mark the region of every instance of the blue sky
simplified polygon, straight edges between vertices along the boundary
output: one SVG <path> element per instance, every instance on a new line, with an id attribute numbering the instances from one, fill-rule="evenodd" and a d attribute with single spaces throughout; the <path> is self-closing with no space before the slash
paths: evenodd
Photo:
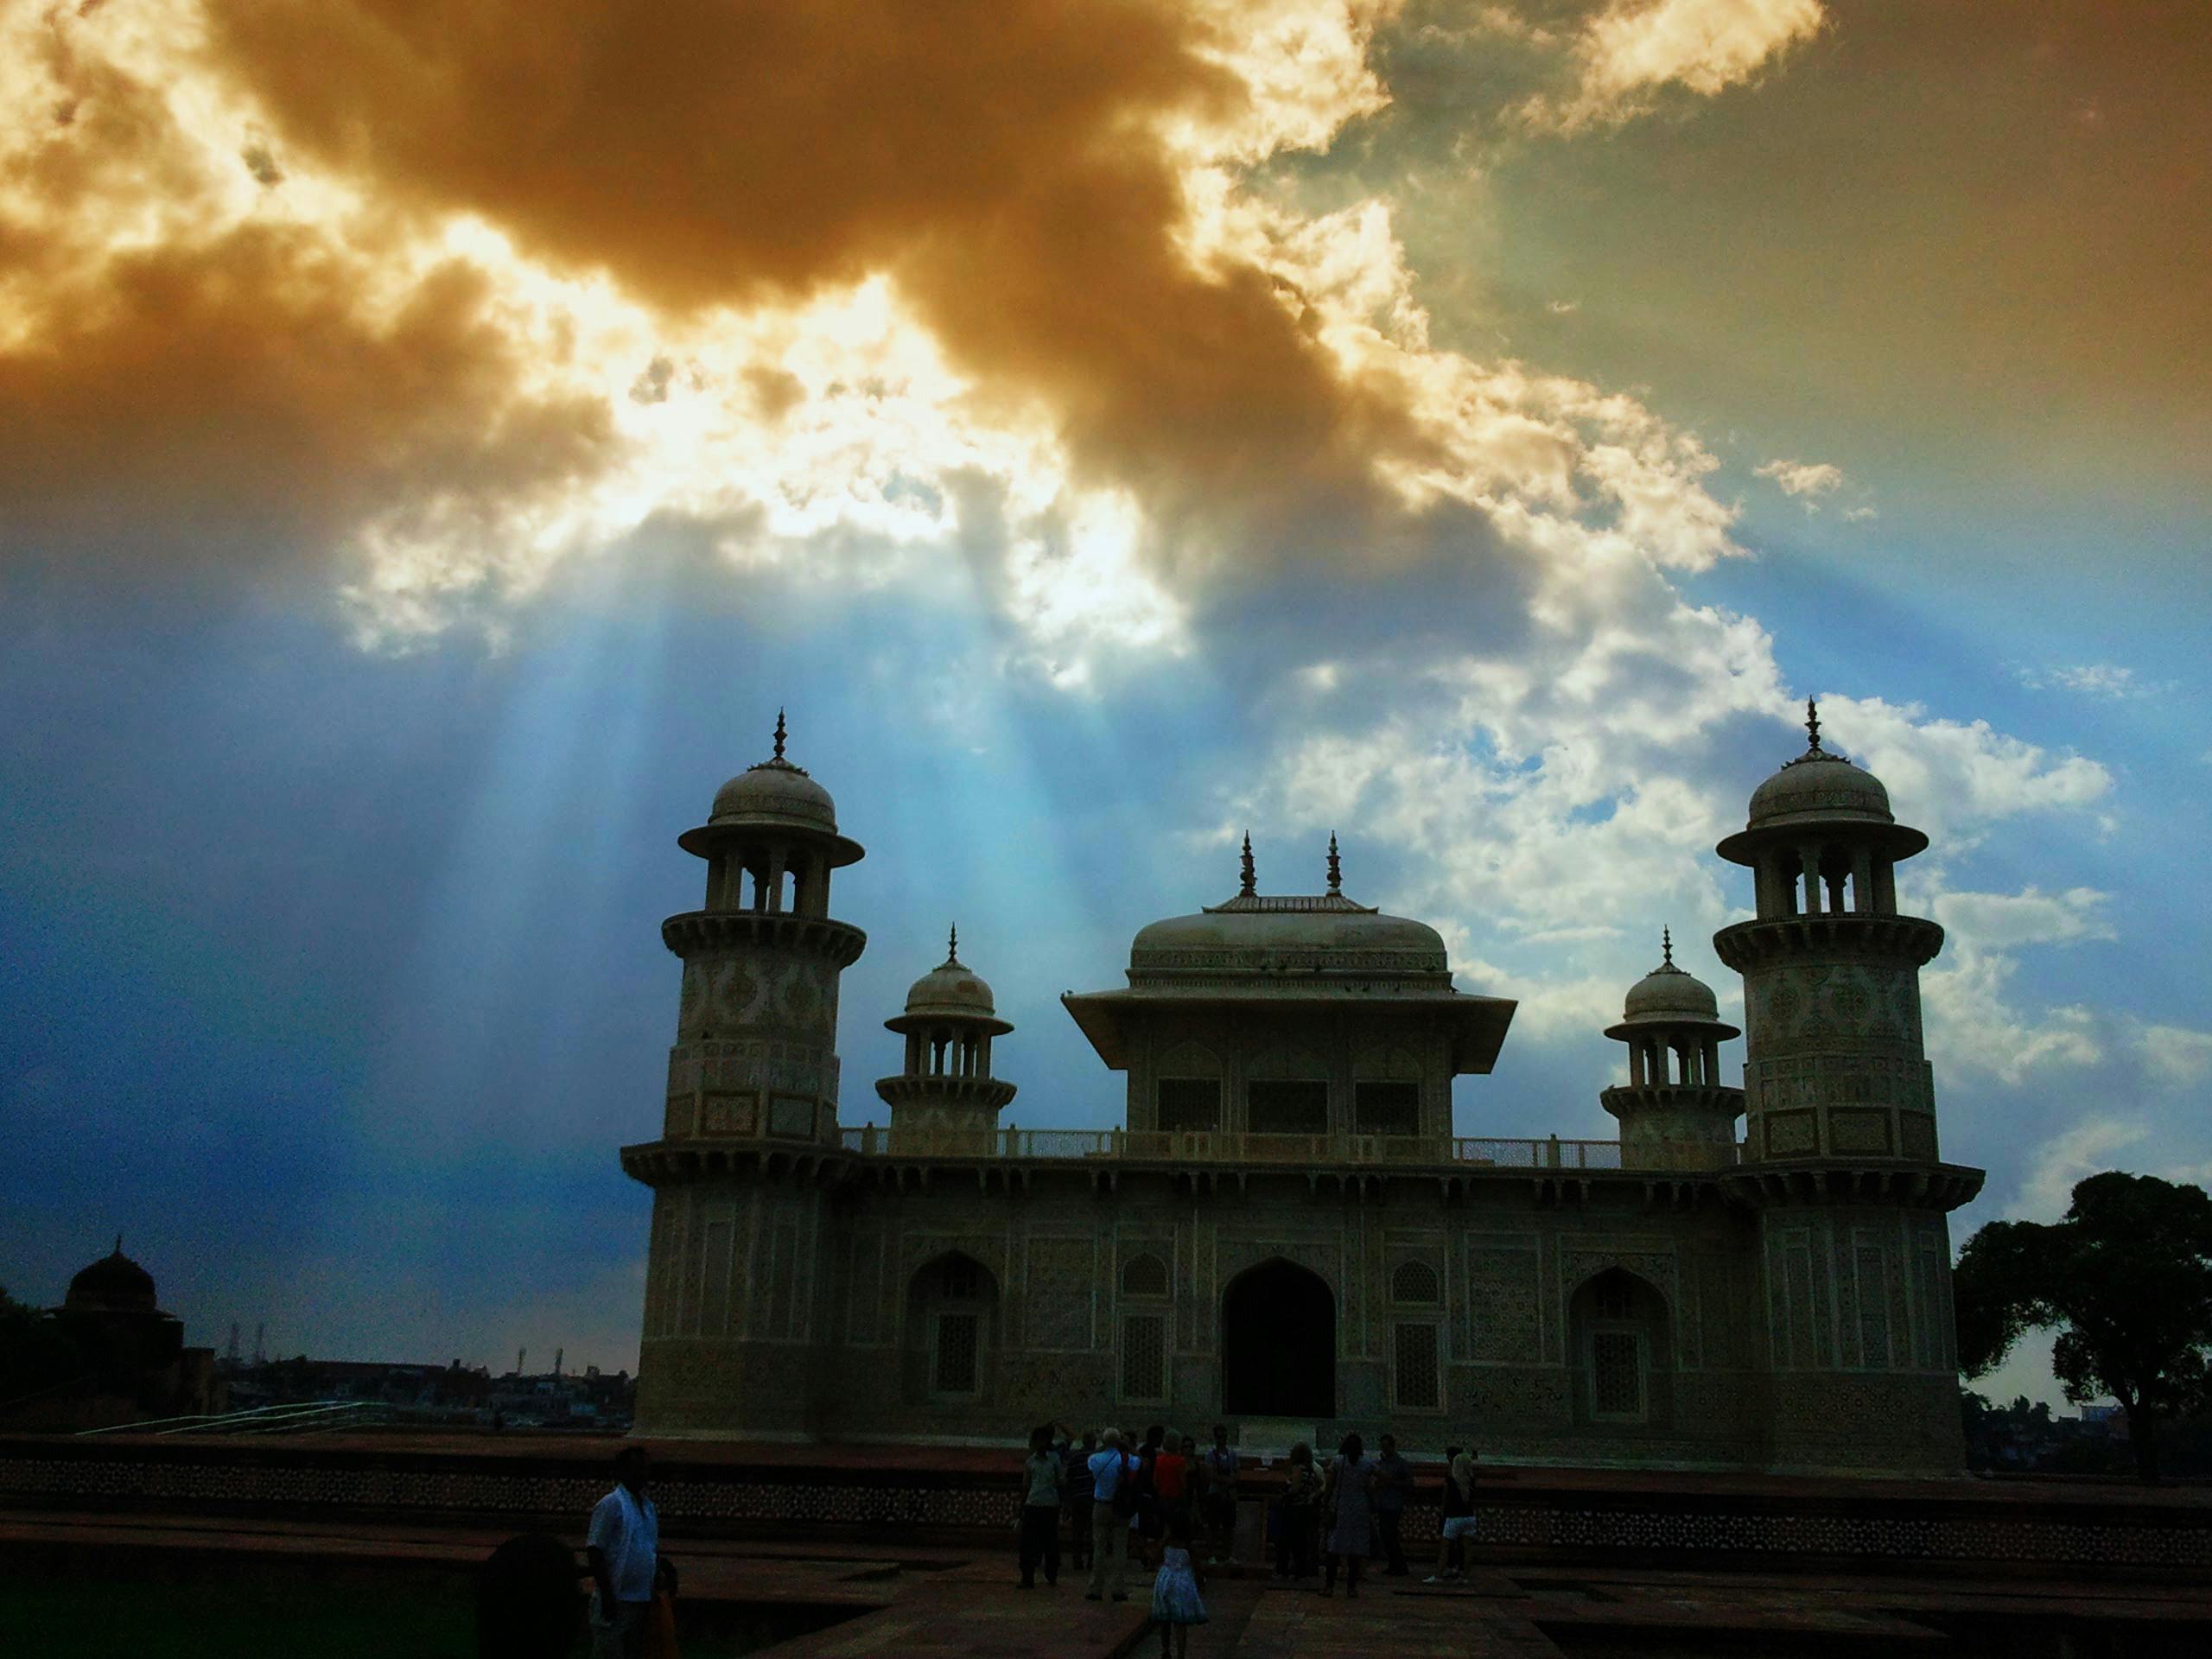
<path id="1" fill-rule="evenodd" d="M 896 1043 L 880 1027 L 953 923 L 1018 1031 L 997 1052 L 1020 1125 L 1110 1123 L 1121 1096 L 1055 999 L 1116 982 L 1135 928 L 1232 892 L 1236 837 L 1252 830 L 1263 889 L 1312 890 L 1334 830 L 1352 893 L 1442 927 L 1464 987 L 1522 1001 L 1497 1075 L 1460 1085 L 1463 1133 L 1601 1135 L 1615 1053 L 1598 1033 L 1671 925 L 1684 963 L 1734 995 L 1705 942 L 1750 896 L 1709 849 L 1798 735 L 1802 698 L 1934 841 L 1904 895 L 1951 936 L 1925 982 L 1946 1154 L 1990 1171 L 1954 1237 L 1996 1216 L 2055 1216 L 2071 1179 L 2111 1166 L 2202 1179 L 2212 1166 L 2212 1019 L 2201 943 L 2212 880 L 2192 843 L 2212 762 L 2204 707 L 2208 320 L 2185 256 L 2211 245 L 2198 93 L 2160 6 L 2107 39 L 2088 7 L 2050 7 L 2004 31 L 1804 0 L 1506 7 L 1131 6 L 1161 56 L 1105 70 L 1090 22 L 1046 4 L 1007 14 L 1039 78 L 1037 145 L 950 117 L 897 198 L 843 168 L 834 146 L 900 118 L 863 81 L 821 86 L 819 187 L 784 243 L 642 183 L 634 203 L 505 156 L 497 191 L 432 143 L 452 115 L 395 68 L 365 150 L 298 104 L 281 29 L 227 4 L 168 0 L 116 16 L 11 22 L 16 103 L 72 111 L 0 149 L 0 386 L 28 416 L 0 446 L 0 1118 L 9 1129 L 0 1283 L 46 1301 L 119 1230 L 201 1343 L 264 1320 L 281 1353 L 633 1363 L 647 1205 L 613 1150 L 652 1133 L 677 983 L 658 921 L 696 902 L 699 867 L 673 845 L 727 776 L 764 755 L 777 708 L 868 858 L 838 878 L 834 909 L 870 934 L 843 998 L 844 1120 L 867 1121 Z M 463 136 L 531 133 L 487 81 Z M 914 24 L 957 80 L 1003 66 Z M 716 143 L 771 142 L 709 101 Z M 200 54 L 174 86 L 152 67 L 180 40 Z M 2050 1390 L 2030 1354 L 1998 1386 Z M 389 26 L 334 0 L 330 28 Z M 474 42 L 437 42 L 466 86 Z"/>

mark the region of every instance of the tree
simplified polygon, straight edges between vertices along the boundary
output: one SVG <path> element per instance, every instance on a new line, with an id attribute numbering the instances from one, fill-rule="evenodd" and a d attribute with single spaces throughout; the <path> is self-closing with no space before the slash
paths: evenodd
<path id="1" fill-rule="evenodd" d="M 1954 1276 L 1961 1369 L 1970 1379 L 1989 1372 L 2029 1329 L 2056 1329 L 2052 1366 L 2069 1400 L 2079 1405 L 2108 1393 L 2125 1410 L 2139 1476 L 2147 1482 L 2158 1479 L 2160 1420 L 2212 1402 L 2212 1199 L 2200 1186 L 2109 1171 L 2078 1182 L 2063 1219 L 2053 1224 L 1998 1221 L 1984 1226 L 1966 1243 Z"/>
<path id="2" fill-rule="evenodd" d="M 41 1309 L 19 1302 L 0 1287 L 0 1414 L 97 1372 L 97 1366 L 60 1325 Z"/>

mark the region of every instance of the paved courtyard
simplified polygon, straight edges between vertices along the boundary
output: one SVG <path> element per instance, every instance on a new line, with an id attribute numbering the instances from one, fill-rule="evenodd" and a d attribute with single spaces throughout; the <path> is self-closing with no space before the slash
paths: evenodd
<path id="1" fill-rule="evenodd" d="M 1384 1655 L 1461 1659 L 1691 1659 L 1692 1656 L 2006 1655 L 2006 1659 L 2153 1659 L 2202 1653 L 2212 1642 L 2212 1587 L 2172 1576 L 2133 1583 L 2070 1581 L 2047 1576 L 1631 1570 L 1525 1560 L 1489 1562 L 1459 1585 L 1430 1589 L 1409 1580 L 1369 1579 L 1357 1600 L 1257 1576 L 1215 1573 L 1206 1591 L 1212 1622 L 1192 1633 L 1191 1659 L 1356 1659 Z M 926 1659 L 1147 1656 L 1158 1649 L 1146 1615 L 1148 1579 L 1135 1578 L 1127 1604 L 1087 1602 L 1072 1573 L 1056 1588 L 1016 1589 L 1011 1548 L 774 1544 L 723 1538 L 683 1541 L 674 1548 L 695 1618 L 734 1610 L 800 1611 L 836 1623 L 759 1650 L 778 1659 Z M 466 1574 L 504 1535 L 464 1528 L 17 1510 L 0 1514 L 0 1545 L 12 1554 L 79 1562 L 107 1580 L 139 1575 L 171 1584 L 275 1569 L 442 1568 Z"/>

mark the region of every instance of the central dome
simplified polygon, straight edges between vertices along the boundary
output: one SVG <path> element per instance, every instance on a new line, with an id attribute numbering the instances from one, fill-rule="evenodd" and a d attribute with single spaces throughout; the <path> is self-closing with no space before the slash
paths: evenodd
<path id="1" fill-rule="evenodd" d="M 1332 893 L 1309 897 L 1246 895 L 1195 914 L 1156 920 L 1140 930 L 1131 944 L 1130 979 L 1198 973 L 1281 976 L 1288 980 L 1313 976 L 1448 978 L 1445 944 L 1436 930 L 1414 919 L 1387 915 Z"/>

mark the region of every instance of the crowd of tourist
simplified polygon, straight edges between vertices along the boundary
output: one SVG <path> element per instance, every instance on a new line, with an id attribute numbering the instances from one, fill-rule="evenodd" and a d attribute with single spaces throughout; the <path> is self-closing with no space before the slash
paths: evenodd
<path id="1" fill-rule="evenodd" d="M 1156 1424 L 1140 1435 L 1112 1427 L 1076 1434 L 1058 1423 L 1033 1429 L 1023 1467 L 1019 1539 L 1020 1587 L 1033 1590 L 1040 1568 L 1048 1586 L 1058 1581 L 1065 1529 L 1072 1570 L 1088 1573 L 1087 1599 L 1127 1601 L 1130 1567 L 1154 1573 L 1151 1617 L 1160 1630 L 1163 1659 L 1183 1659 L 1190 1626 L 1206 1622 L 1204 1569 L 1231 1558 L 1241 1497 L 1266 1497 L 1277 1575 L 1296 1580 L 1323 1573 L 1322 1595 L 1332 1595 L 1340 1575 L 1348 1597 L 1356 1596 L 1365 1562 L 1379 1556 L 1386 1576 L 1409 1576 L 1401 1526 L 1416 1481 L 1389 1433 L 1370 1457 L 1360 1434 L 1346 1434 L 1335 1457 L 1319 1468 L 1310 1446 L 1294 1445 L 1279 1473 L 1246 1469 L 1224 1425 L 1214 1426 L 1209 1448 Z M 659 1514 L 648 1496 L 652 1461 L 643 1446 L 628 1444 L 613 1459 L 614 1485 L 592 1511 L 582 1567 L 561 1541 L 531 1534 L 505 1542 L 486 1562 L 478 1584 L 479 1651 L 499 1659 L 531 1659 L 569 1649 L 583 1610 L 595 1659 L 639 1659 L 674 1651 L 675 1566 L 659 1553 Z M 1432 1585 L 1448 1581 L 1465 1571 L 1465 1541 L 1474 1535 L 1475 1453 L 1455 1445 L 1446 1448 L 1440 1535 Z M 579 1580 L 591 1583 L 588 1602 L 579 1606 Z"/>
<path id="2" fill-rule="evenodd" d="M 1372 1455 L 1357 1433 L 1345 1435 L 1335 1457 L 1319 1465 L 1309 1445 L 1294 1445 L 1279 1474 L 1247 1471 L 1224 1425 L 1213 1426 L 1211 1446 L 1201 1452 L 1194 1437 L 1154 1424 L 1141 1434 L 1112 1427 L 1077 1434 L 1063 1424 L 1033 1428 L 1023 1471 L 1023 1507 L 1019 1529 L 1020 1588 L 1033 1589 L 1040 1569 L 1048 1586 L 1059 1581 L 1065 1531 L 1070 1569 L 1088 1574 L 1086 1599 L 1125 1601 L 1132 1570 L 1154 1573 L 1153 1614 L 1161 1629 L 1163 1655 L 1178 1655 L 1188 1625 L 1205 1621 L 1199 1555 L 1210 1567 L 1230 1557 L 1240 1497 L 1266 1497 L 1276 1575 L 1291 1580 L 1322 1577 L 1321 1594 L 1332 1596 L 1341 1577 L 1347 1597 L 1356 1597 L 1366 1563 L 1380 1558 L 1386 1576 L 1411 1576 L 1402 1538 L 1402 1518 L 1415 1486 L 1414 1470 L 1387 1432 Z M 1465 1541 L 1473 1535 L 1475 1455 L 1471 1448 L 1446 1447 L 1442 1530 L 1430 1585 L 1448 1582 L 1465 1572 Z"/>

